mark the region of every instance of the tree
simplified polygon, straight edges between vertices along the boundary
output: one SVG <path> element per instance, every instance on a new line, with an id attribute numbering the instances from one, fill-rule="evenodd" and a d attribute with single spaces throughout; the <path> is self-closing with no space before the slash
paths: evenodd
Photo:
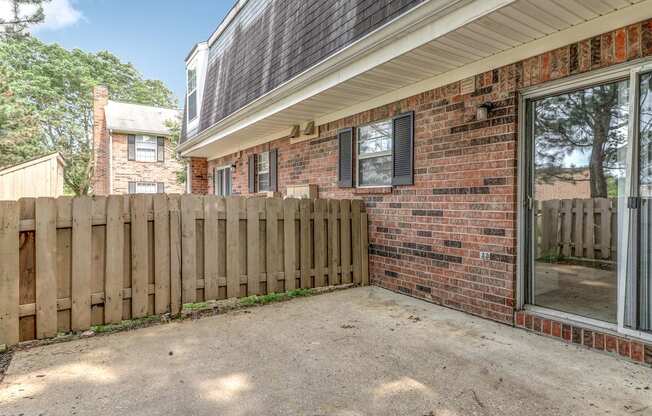
<path id="1" fill-rule="evenodd" d="M 86 194 L 90 192 L 90 178 L 92 174 L 92 91 L 94 86 L 103 85 L 108 87 L 111 99 L 172 108 L 177 104 L 171 92 L 161 81 L 147 80 L 130 64 L 122 62 L 109 52 L 89 53 L 77 49 L 67 50 L 57 45 L 47 45 L 30 36 L 18 38 L 9 38 L 0 43 L 0 75 L 11 94 L 10 104 L 0 102 L 0 113 L 17 112 L 33 118 L 36 131 L 24 132 L 16 123 L 4 126 L 4 133 L 0 133 L 0 145 L 7 145 L 10 136 L 21 137 L 12 150 L 12 155 L 21 156 L 28 153 L 61 151 L 67 163 L 64 178 L 67 191 L 76 194 Z M 33 149 L 34 143 L 38 143 L 38 149 Z"/>
<path id="2" fill-rule="evenodd" d="M 18 37 L 26 35 L 26 31 L 31 26 L 43 22 L 45 17 L 42 4 L 51 0 L 10 0 L 11 4 L 11 17 L 4 19 L 0 18 L 0 38 L 5 37 Z"/>
<path id="3" fill-rule="evenodd" d="M 623 169 L 621 149 L 625 146 L 628 137 L 627 128 L 629 113 L 627 95 L 628 90 L 625 84 L 620 82 L 597 86 L 544 99 L 536 102 L 536 117 L 534 125 L 536 141 L 535 148 L 537 163 L 544 175 L 564 180 L 565 174 L 577 172 L 576 166 L 563 166 L 566 157 L 578 152 L 589 152 L 588 167 L 590 174 L 590 189 L 592 198 L 605 198 L 609 196 L 609 179 Z"/>
<path id="4" fill-rule="evenodd" d="M 178 145 L 181 137 L 181 126 L 179 120 L 167 120 L 166 125 L 170 132 L 170 140 L 175 149 Z M 185 184 L 187 177 L 187 173 L 186 169 L 187 163 L 185 159 L 180 157 L 178 153 L 175 152 L 174 156 L 177 161 L 181 164 L 182 168 L 176 172 L 176 179 L 178 184 Z"/>

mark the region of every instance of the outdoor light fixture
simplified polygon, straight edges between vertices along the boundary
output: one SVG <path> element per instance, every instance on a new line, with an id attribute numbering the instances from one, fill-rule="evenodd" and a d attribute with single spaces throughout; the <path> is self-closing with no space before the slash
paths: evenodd
<path id="1" fill-rule="evenodd" d="M 485 102 L 477 107 L 476 118 L 478 121 L 482 121 L 487 120 L 488 116 L 488 112 L 493 108 L 493 104 L 490 102 Z"/>

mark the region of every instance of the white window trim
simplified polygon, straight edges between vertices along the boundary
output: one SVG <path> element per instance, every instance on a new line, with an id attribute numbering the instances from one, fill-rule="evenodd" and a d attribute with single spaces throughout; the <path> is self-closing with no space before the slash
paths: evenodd
<path id="1" fill-rule="evenodd" d="M 224 192 L 222 195 L 218 194 L 217 190 L 216 175 L 218 171 L 224 171 L 228 169 L 229 169 L 229 176 L 231 176 L 233 171 L 233 166 L 231 165 L 225 165 L 223 166 L 215 167 L 214 169 L 213 180 L 213 187 L 214 195 L 221 196 L 228 196 L 232 195 L 232 176 L 230 181 L 229 182 L 230 188 L 228 194 L 224 194 Z M 223 174 L 223 179 L 224 181 L 225 177 Z M 223 186 L 224 188 L 224 183 Z"/>
<path id="2" fill-rule="evenodd" d="M 191 120 L 190 114 L 188 111 L 188 123 L 190 123 L 197 119 L 199 112 L 198 106 L 197 83 L 198 83 L 197 76 L 197 68 L 189 68 L 186 72 L 186 79 L 187 87 L 188 91 L 186 95 L 186 108 L 190 108 L 189 107 L 190 96 L 195 93 L 195 115 Z M 190 74 L 192 71 L 194 74 L 194 89 L 190 90 L 189 88 Z"/>
<path id="3" fill-rule="evenodd" d="M 138 162 L 154 163 L 158 161 L 158 137 L 143 135 L 136 135 L 134 141 L 134 160 Z M 140 141 L 140 145 L 147 150 L 152 150 L 146 147 L 150 145 L 149 141 L 153 141 L 154 145 L 154 159 L 152 160 L 141 158 L 139 158 L 139 139 Z M 143 139 L 147 138 L 148 142 L 146 146 L 143 146 Z"/>
<path id="4" fill-rule="evenodd" d="M 143 181 L 139 181 L 135 183 L 135 188 L 136 194 L 154 194 L 158 193 L 158 183 L 156 182 Z M 150 192 L 142 189 L 143 188 L 151 189 L 153 186 L 154 192 Z"/>
<path id="5" fill-rule="evenodd" d="M 390 174 L 390 180 L 388 184 L 376 185 L 360 185 L 360 160 L 369 159 L 384 156 L 393 156 L 393 148 L 387 151 L 369 153 L 362 155 L 359 151 L 360 129 L 375 124 L 387 122 L 393 123 L 390 117 L 389 119 L 383 119 L 357 126 L 355 133 L 355 145 L 354 147 L 356 160 L 355 161 L 355 169 L 356 175 L 355 188 L 367 189 L 392 187 L 392 179 Z M 390 141 L 391 147 L 393 147 L 393 125 L 392 127 Z"/>
<path id="6" fill-rule="evenodd" d="M 519 146 L 518 163 L 518 186 L 517 229 L 521 230 L 517 237 L 517 270 L 516 309 L 526 309 L 538 314 L 553 316 L 567 322 L 577 322 L 590 327 L 612 330 L 621 335 L 633 337 L 646 342 L 652 341 L 652 333 L 632 329 L 625 326 L 625 302 L 629 245 L 629 233 L 622 233 L 622 238 L 619 244 L 617 284 L 617 324 L 599 321 L 578 315 L 526 303 L 526 281 L 532 277 L 527 272 L 527 264 L 533 262 L 533 250 L 528 250 L 525 242 L 534 238 L 529 234 L 528 202 L 526 198 L 525 180 L 530 170 L 530 146 Z M 638 87 L 635 82 L 639 73 L 652 70 L 652 61 L 649 57 L 565 78 L 561 80 L 548 82 L 540 86 L 534 86 L 521 90 L 519 99 L 518 130 L 520 142 L 528 140 L 527 134 L 528 114 L 526 114 L 527 101 L 576 89 L 584 88 L 601 83 L 613 82 L 622 79 L 628 79 L 630 83 L 630 105 L 629 138 L 632 143 L 638 139 L 638 124 L 636 120 L 638 113 Z M 638 162 L 633 151 L 633 146 L 629 145 L 627 155 L 627 173 L 624 199 L 632 195 L 632 171 Z M 629 229 L 631 211 L 627 210 L 622 222 L 622 229 Z"/>
<path id="7" fill-rule="evenodd" d="M 257 154 L 256 161 L 256 191 L 259 192 L 270 192 L 271 188 L 270 160 L 270 151 L 264 151 L 266 152 L 261 152 Z M 258 168 L 260 161 L 261 155 L 267 155 L 267 170 L 263 171 L 259 171 Z M 268 185 L 267 189 L 263 189 L 260 185 L 260 174 L 268 174 Z"/>

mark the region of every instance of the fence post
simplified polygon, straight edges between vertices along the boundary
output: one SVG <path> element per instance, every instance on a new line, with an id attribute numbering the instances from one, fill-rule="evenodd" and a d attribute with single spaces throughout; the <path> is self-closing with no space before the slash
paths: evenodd
<path id="1" fill-rule="evenodd" d="M 0 343 L 10 346 L 19 342 L 19 216 L 19 204 L 15 201 L 1 201 L 0 206 Z"/>

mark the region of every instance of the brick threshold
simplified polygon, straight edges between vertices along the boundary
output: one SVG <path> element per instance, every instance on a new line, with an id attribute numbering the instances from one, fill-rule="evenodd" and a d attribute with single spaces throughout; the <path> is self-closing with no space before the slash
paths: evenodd
<path id="1" fill-rule="evenodd" d="M 584 347 L 589 350 L 601 352 L 645 366 L 652 367 L 652 345 L 635 338 L 620 334 L 601 328 L 592 327 L 591 325 L 574 321 L 566 320 L 527 310 L 515 311 L 514 326 L 543 336 L 558 339 L 568 344 Z"/>

